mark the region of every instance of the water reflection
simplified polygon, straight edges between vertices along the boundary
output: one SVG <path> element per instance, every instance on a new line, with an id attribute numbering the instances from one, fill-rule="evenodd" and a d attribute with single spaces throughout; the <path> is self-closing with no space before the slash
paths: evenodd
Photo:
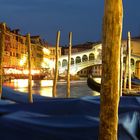
<path id="1" fill-rule="evenodd" d="M 52 97 L 52 91 L 53 81 L 51 80 L 32 80 L 32 93 L 34 94 L 38 94 L 43 96 Z M 4 85 L 5 86 L 11 87 L 12 89 L 22 92 L 28 92 L 28 79 L 15 79 L 8 82 L 5 82 Z"/>
<path id="2" fill-rule="evenodd" d="M 53 81 L 51 80 L 32 80 L 32 93 L 34 94 L 38 94 L 43 96 L 52 97 L 52 91 Z M 86 80 L 82 80 L 84 81 L 71 81 L 71 97 L 78 98 L 76 97 L 87 96 L 93 96 L 94 94 L 94 93 L 87 85 Z M 12 89 L 22 92 L 26 92 L 27 94 L 28 90 L 28 81 L 27 79 L 23 80 L 25 79 L 14 79 L 16 80 L 12 80 L 9 82 L 5 82 L 4 85 L 5 86 L 11 87 Z M 66 82 L 58 82 L 57 85 L 57 97 L 66 97 L 67 87 Z"/>

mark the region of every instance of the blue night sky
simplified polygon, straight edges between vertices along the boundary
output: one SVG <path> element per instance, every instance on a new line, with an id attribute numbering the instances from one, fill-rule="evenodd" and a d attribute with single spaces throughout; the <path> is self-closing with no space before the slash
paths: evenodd
<path id="1" fill-rule="evenodd" d="M 0 22 L 6 22 L 8 26 L 12 28 L 12 29 L 16 28 L 20 29 L 22 34 L 29 32 L 33 35 L 40 35 L 43 39 L 47 40 L 51 44 L 55 44 L 56 37 L 56 33 L 59 29 L 61 32 L 61 45 L 65 45 L 68 44 L 68 34 L 71 30 L 73 33 L 73 44 L 83 43 L 89 41 L 101 41 L 101 35 L 102 21 L 104 5 L 104 0 L 0 0 Z M 127 35 L 127 31 L 131 31 L 131 36 L 136 36 L 140 35 L 140 17 L 139 12 L 140 0 L 123 0 L 124 6 L 124 12 L 123 35 L 124 39 Z"/>

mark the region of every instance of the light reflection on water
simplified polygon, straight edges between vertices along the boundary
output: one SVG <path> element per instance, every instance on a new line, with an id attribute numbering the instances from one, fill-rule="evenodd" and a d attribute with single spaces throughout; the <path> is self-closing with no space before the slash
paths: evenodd
<path id="1" fill-rule="evenodd" d="M 51 80 L 32 80 L 32 93 L 37 94 L 39 94 L 43 96 L 52 97 L 52 91 L 53 81 Z M 95 91 L 94 93 L 87 85 L 86 80 L 82 81 L 72 81 L 71 84 L 71 97 L 76 97 L 87 96 L 91 96 L 95 95 Z M 11 87 L 12 89 L 22 92 L 26 92 L 27 94 L 28 90 L 28 81 L 27 79 L 23 80 L 25 79 L 14 79 L 16 80 L 12 80 L 9 82 L 5 82 L 4 85 L 5 86 Z M 57 85 L 57 97 L 66 97 L 66 95 L 67 87 L 66 82 L 58 82 Z"/>

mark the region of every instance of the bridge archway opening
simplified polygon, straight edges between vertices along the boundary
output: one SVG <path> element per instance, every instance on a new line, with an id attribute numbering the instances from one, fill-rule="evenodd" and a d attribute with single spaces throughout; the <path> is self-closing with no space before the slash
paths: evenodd
<path id="1" fill-rule="evenodd" d="M 135 64 L 135 62 L 133 58 L 131 58 L 131 65 L 134 66 Z"/>
<path id="2" fill-rule="evenodd" d="M 132 57 L 131 59 L 131 65 L 134 66 L 135 65 L 135 61 Z M 123 57 L 123 62 L 125 65 L 126 61 L 126 57 Z"/>
<path id="3" fill-rule="evenodd" d="M 71 65 L 75 64 L 74 63 L 74 58 L 71 58 Z"/>
<path id="4" fill-rule="evenodd" d="M 82 60 L 82 62 L 88 61 L 88 59 L 87 55 L 83 55 Z"/>
<path id="5" fill-rule="evenodd" d="M 89 56 L 89 62 L 91 60 L 95 60 L 95 55 L 92 53 L 90 53 Z"/>
<path id="6" fill-rule="evenodd" d="M 58 66 L 61 67 L 61 63 L 62 62 L 58 61 Z"/>
<path id="7" fill-rule="evenodd" d="M 78 56 L 76 58 L 76 64 L 79 63 L 81 63 L 81 58 L 82 57 Z"/>
<path id="8" fill-rule="evenodd" d="M 67 62 L 68 63 L 66 59 L 63 59 L 62 63 L 62 67 L 67 66 Z"/>

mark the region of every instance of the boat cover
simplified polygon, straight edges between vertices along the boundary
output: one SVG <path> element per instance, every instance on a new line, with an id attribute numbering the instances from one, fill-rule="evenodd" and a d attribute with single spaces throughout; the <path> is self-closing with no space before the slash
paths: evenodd
<path id="1" fill-rule="evenodd" d="M 99 132 L 99 123 L 100 101 L 100 97 L 86 96 L 87 97 L 75 98 L 77 99 L 71 98 L 67 99 L 59 98 L 51 98 L 41 97 L 32 104 L 28 103 L 14 103 L 8 102 L 4 104 L 0 102 L 0 138 L 4 140 L 10 140 L 8 139 L 17 140 L 98 140 Z M 118 135 L 118 140 L 140 140 L 140 97 L 131 97 L 127 96 L 125 97 L 121 97 L 119 107 L 119 114 Z M 2 92 L 7 92 L 7 89 Z M 44 98 L 44 100 L 41 99 Z"/>

